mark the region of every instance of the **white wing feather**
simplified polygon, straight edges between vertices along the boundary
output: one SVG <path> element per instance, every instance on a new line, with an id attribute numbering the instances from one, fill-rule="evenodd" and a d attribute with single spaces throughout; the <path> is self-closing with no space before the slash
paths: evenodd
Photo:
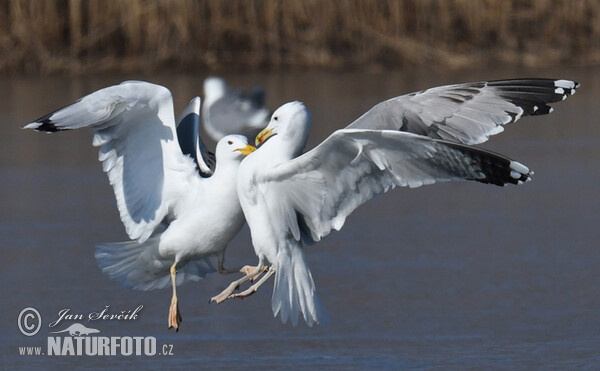
<path id="1" fill-rule="evenodd" d="M 271 215 L 276 215 L 272 222 L 283 223 L 275 229 L 289 231 L 298 241 L 301 237 L 301 231 L 310 232 L 310 236 L 315 242 L 330 233 L 331 229 L 339 230 L 343 225 L 347 216 L 360 205 L 370 199 L 397 186 L 417 187 L 443 181 L 473 180 L 500 185 L 507 183 L 519 183 L 529 179 L 529 169 L 522 165 L 509 159 L 483 150 L 403 132 L 347 129 L 335 132 L 317 147 L 301 156 L 278 166 L 255 180 L 262 193 L 270 195 L 267 200 Z M 298 214 L 302 216 L 299 225 Z"/>
<path id="2" fill-rule="evenodd" d="M 190 176 L 194 176 L 194 166 L 190 159 L 183 155 L 177 142 L 171 93 L 164 87 L 144 82 L 129 81 L 124 83 L 99 90 L 79 100 L 73 104 L 39 119 L 24 127 L 44 131 L 57 131 L 88 127 L 95 133 L 93 141 L 93 146 L 100 146 L 99 158 L 114 190 L 121 219 L 130 238 L 145 242 L 154 230 L 169 213 L 178 195 L 184 192 Z"/>

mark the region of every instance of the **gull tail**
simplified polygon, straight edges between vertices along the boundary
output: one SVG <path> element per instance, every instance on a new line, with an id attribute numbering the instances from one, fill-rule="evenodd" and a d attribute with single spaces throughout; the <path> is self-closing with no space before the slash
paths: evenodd
<path id="1" fill-rule="evenodd" d="M 278 252 L 276 265 L 275 280 L 272 299 L 272 307 L 275 318 L 279 313 L 284 324 L 289 318 L 295 327 L 297 324 L 299 315 L 301 312 L 307 325 L 311 327 L 315 324 L 325 324 L 329 321 L 326 312 L 316 291 L 315 285 L 311 274 L 306 262 L 302 248 L 295 244 L 290 248 L 282 249 Z"/>
<path id="2" fill-rule="evenodd" d="M 161 257 L 158 251 L 160 236 L 158 236 L 147 240 L 143 243 L 132 241 L 113 243 L 106 243 L 97 245 L 95 255 L 98 266 L 112 279 L 119 282 L 128 288 L 139 290 L 149 290 L 165 288 L 171 284 L 169 270 L 174 260 Z M 180 285 L 191 280 L 196 281 L 202 278 L 208 273 L 217 271 L 209 258 L 205 258 L 189 261 L 177 267 L 176 284 Z"/>

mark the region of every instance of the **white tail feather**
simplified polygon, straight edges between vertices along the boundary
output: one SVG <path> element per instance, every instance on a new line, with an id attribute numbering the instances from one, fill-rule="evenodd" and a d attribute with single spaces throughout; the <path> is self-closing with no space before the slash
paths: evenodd
<path id="1" fill-rule="evenodd" d="M 169 270 L 174 260 L 162 258 L 159 254 L 158 249 L 160 237 L 154 237 L 140 244 L 136 241 L 100 244 L 96 246 L 95 256 L 99 267 L 112 279 L 121 283 L 126 287 L 138 290 L 149 290 L 165 288 L 171 284 Z M 215 267 L 207 257 L 184 263 L 177 267 L 176 284 L 180 285 L 191 280 L 197 281 L 202 278 L 208 273 L 215 272 Z"/>
<path id="2" fill-rule="evenodd" d="M 272 307 L 275 318 L 279 313 L 284 324 L 289 318 L 294 326 L 297 325 L 299 313 L 302 313 L 304 320 L 310 328 L 315 324 L 324 324 L 328 321 L 326 312 L 316 291 L 315 285 L 311 274 L 306 262 L 302 248 L 294 244 L 290 248 L 282 249 L 278 252 L 276 265 L 275 280 L 272 301 Z"/>

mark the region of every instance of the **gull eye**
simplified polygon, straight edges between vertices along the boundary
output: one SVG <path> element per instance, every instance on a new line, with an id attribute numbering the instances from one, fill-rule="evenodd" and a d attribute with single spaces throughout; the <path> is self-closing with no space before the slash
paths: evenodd
<path id="1" fill-rule="evenodd" d="M 232 145 L 233 143 L 234 142 L 230 140 L 226 143 L 228 143 L 228 145 Z"/>
<path id="2" fill-rule="evenodd" d="M 277 121 L 278 121 L 278 116 L 273 117 L 274 120 Z"/>

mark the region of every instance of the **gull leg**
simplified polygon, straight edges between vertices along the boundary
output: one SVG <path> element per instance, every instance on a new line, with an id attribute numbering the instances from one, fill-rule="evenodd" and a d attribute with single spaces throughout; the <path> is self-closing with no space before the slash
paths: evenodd
<path id="1" fill-rule="evenodd" d="M 249 275 L 253 273 L 256 269 L 259 269 L 258 266 L 254 266 L 246 265 L 239 269 L 239 272 L 246 274 L 244 275 Z M 254 275 L 250 280 L 252 282 L 259 278 L 261 274 L 268 271 L 270 267 L 262 265 L 264 266 L 263 267 L 260 271 L 258 275 Z"/>
<path id="2" fill-rule="evenodd" d="M 176 269 L 177 261 L 170 267 L 170 272 L 173 292 L 172 299 L 170 307 L 168 325 L 169 323 L 169 328 L 175 328 L 178 332 L 179 324 L 183 321 L 178 307 L 178 299 L 176 293 Z"/>
<path id="3" fill-rule="evenodd" d="M 224 252 L 223 252 L 219 254 L 218 259 L 218 272 L 221 274 L 227 274 L 236 273 L 240 271 L 240 269 L 226 269 L 224 266 Z"/>
<path id="4" fill-rule="evenodd" d="M 251 295 L 255 293 L 262 284 L 268 280 L 268 278 L 272 276 L 275 272 L 275 268 L 271 266 L 272 267 L 267 267 L 267 273 L 257 282 L 246 290 L 242 292 L 236 294 L 232 294 L 229 298 L 238 298 L 242 299 Z"/>
<path id="5" fill-rule="evenodd" d="M 261 259 L 256 267 L 249 267 L 253 269 L 243 277 L 237 280 L 232 282 L 228 287 L 219 294 L 211 298 L 210 302 L 215 302 L 220 303 L 224 301 L 243 283 L 249 280 L 251 280 L 259 276 L 264 272 L 265 268 L 264 264 Z M 248 265 L 240 271 L 247 269 Z"/>
<path id="6" fill-rule="evenodd" d="M 224 265 L 224 255 L 223 253 L 219 255 L 218 260 L 218 272 L 221 274 L 229 274 L 236 273 L 240 272 L 246 274 L 244 275 L 249 275 L 258 267 L 247 265 L 246 265 L 242 267 L 238 267 L 230 269 L 225 268 Z M 266 272 L 268 268 L 264 266 L 263 272 Z M 257 276 L 251 279 L 252 282 L 259 277 Z"/>

